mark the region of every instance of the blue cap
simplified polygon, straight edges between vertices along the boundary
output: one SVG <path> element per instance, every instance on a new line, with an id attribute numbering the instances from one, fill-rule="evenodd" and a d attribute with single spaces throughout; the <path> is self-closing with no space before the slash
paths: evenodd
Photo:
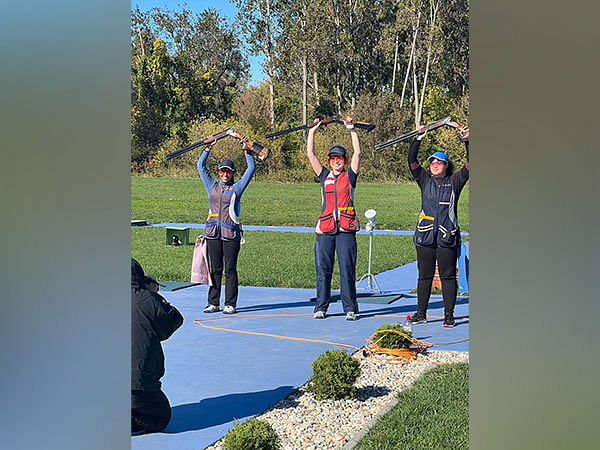
<path id="1" fill-rule="evenodd" d="M 343 146 L 339 145 L 334 145 L 329 149 L 328 156 L 333 154 L 337 154 L 341 155 L 346 156 L 347 152 L 346 150 Z"/>
<path id="2" fill-rule="evenodd" d="M 219 169 L 224 168 L 230 169 L 233 172 L 235 172 L 235 167 L 233 161 L 229 159 L 225 159 L 221 161 L 218 166 Z"/>
<path id="3" fill-rule="evenodd" d="M 448 156 L 445 152 L 441 151 L 436 151 L 428 158 L 428 162 L 432 163 L 432 160 L 438 160 L 447 164 L 449 160 Z"/>

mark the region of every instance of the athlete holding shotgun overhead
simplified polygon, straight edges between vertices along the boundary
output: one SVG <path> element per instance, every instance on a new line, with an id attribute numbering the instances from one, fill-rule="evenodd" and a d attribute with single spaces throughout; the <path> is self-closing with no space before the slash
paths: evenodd
<path id="1" fill-rule="evenodd" d="M 347 150 L 340 145 L 333 145 L 328 152 L 327 161 L 331 169 L 324 168 L 315 153 L 314 134 L 322 123 L 318 118 L 310 126 L 307 139 L 307 155 L 315 174 L 319 177 L 322 191 L 322 206 L 321 215 L 316 226 L 315 265 L 317 277 L 317 297 L 314 313 L 314 319 L 324 319 L 330 302 L 331 290 L 331 282 L 335 253 L 337 253 L 340 272 L 340 293 L 343 309 L 346 314 L 346 320 L 355 320 L 358 312 L 355 281 L 357 247 L 355 233 L 360 229 L 354 206 L 354 192 L 360 165 L 361 153 L 358 135 L 350 117 L 341 119 L 351 134 L 353 153 L 350 167 L 346 170 L 345 166 L 348 162 Z"/>
<path id="2" fill-rule="evenodd" d="M 418 278 L 417 294 L 418 298 L 416 313 L 410 318 L 413 323 L 426 322 L 426 314 L 437 260 L 439 268 L 445 312 L 443 327 L 453 327 L 455 323 L 454 310 L 457 294 L 456 263 L 461 242 L 457 214 L 457 205 L 460 194 L 469 177 L 468 149 L 469 129 L 459 125 L 460 136 L 466 147 L 467 161 L 460 171 L 454 173 L 452 163 L 444 151 L 436 151 L 428 158 L 430 174 L 420 166 L 417 157 L 421 141 L 427 132 L 420 133 L 412 144 L 408 154 L 408 163 L 412 174 L 420 187 L 422 198 L 422 207 L 414 236 L 417 254 Z"/>
<path id="3" fill-rule="evenodd" d="M 254 154 L 250 152 L 250 143 L 243 135 L 240 142 L 245 152 L 247 168 L 239 182 L 234 182 L 235 167 L 233 161 L 229 159 L 225 159 L 219 163 L 218 182 L 213 179 L 205 166 L 211 149 L 214 142 L 208 145 L 202 153 L 198 161 L 198 171 L 207 190 L 209 201 L 209 213 L 204 230 L 207 246 L 211 284 L 208 291 L 208 303 L 204 310 L 207 314 L 219 311 L 223 265 L 225 266 L 225 306 L 223 312 L 227 314 L 235 313 L 238 294 L 238 284 L 237 263 L 242 235 L 242 229 L 239 217 L 241 196 L 254 175 L 256 168 Z"/>

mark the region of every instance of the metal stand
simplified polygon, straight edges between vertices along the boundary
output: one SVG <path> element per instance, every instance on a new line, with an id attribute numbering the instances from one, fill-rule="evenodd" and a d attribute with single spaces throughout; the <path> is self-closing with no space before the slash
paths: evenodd
<path id="1" fill-rule="evenodd" d="M 380 295 L 382 292 L 374 276 L 371 272 L 372 262 L 372 248 L 373 232 L 371 229 L 369 232 L 370 236 L 369 237 L 369 245 L 368 268 L 368 272 L 364 275 L 358 280 L 357 285 L 365 278 L 367 279 L 369 289 L 373 292 L 373 284 L 375 284 Z"/>

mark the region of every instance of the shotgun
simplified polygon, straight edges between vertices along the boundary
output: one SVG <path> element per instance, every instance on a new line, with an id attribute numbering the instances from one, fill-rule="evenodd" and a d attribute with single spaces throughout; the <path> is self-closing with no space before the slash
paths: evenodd
<path id="1" fill-rule="evenodd" d="M 266 160 L 270 154 L 270 149 L 263 146 L 255 142 L 249 140 L 244 136 L 236 132 L 233 128 L 228 128 L 230 129 L 226 130 L 227 135 L 237 138 L 241 142 L 243 143 L 243 147 L 246 151 L 256 157 L 262 161 Z"/>
<path id="2" fill-rule="evenodd" d="M 465 127 L 453 121 L 449 116 L 445 118 L 437 121 L 424 126 L 423 128 L 409 132 L 397 137 L 391 139 L 383 143 L 377 144 L 375 146 L 375 150 L 380 150 L 387 147 L 398 143 L 402 141 L 418 135 L 441 127 L 446 125 L 450 127 L 460 129 Z"/>
<path id="3" fill-rule="evenodd" d="M 228 136 L 236 138 L 241 142 L 243 142 L 243 148 L 249 152 L 249 153 L 263 161 L 267 159 L 270 154 L 270 150 L 255 142 L 249 140 L 244 136 L 238 133 L 232 128 L 228 128 L 228 129 L 212 135 L 197 142 L 182 148 L 171 153 L 166 156 L 166 160 L 169 160 L 199 147 L 212 145 L 219 140 Z"/>
<path id="4" fill-rule="evenodd" d="M 317 124 L 311 123 L 275 132 L 265 135 L 265 138 L 271 138 L 280 136 L 288 133 L 305 129 L 310 129 Z M 369 132 L 375 128 L 375 124 L 368 123 L 362 122 L 348 122 L 354 125 L 355 128 L 367 130 L 365 131 Z M 340 116 L 336 116 L 336 117 L 328 119 L 324 119 L 320 121 L 321 125 L 327 125 L 333 123 L 344 124 Z"/>

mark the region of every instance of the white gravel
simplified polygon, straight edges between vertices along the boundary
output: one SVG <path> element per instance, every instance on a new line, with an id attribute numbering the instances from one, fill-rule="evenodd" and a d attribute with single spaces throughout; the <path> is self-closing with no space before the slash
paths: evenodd
<path id="1" fill-rule="evenodd" d="M 387 411 L 395 402 L 397 393 L 405 389 L 426 371 L 442 363 L 468 362 L 469 354 L 464 352 L 435 351 L 431 350 L 403 365 L 392 364 L 379 357 L 364 357 L 361 350 L 352 355 L 359 360 L 361 365 L 361 374 L 357 381 L 357 396 L 350 400 L 328 400 L 318 401 L 303 386 L 279 401 L 256 417 L 270 423 L 280 437 L 284 450 L 296 450 L 300 449 L 311 450 L 351 448 L 376 420 L 378 416 Z M 222 450 L 222 439 L 206 449 L 213 450 Z"/>

